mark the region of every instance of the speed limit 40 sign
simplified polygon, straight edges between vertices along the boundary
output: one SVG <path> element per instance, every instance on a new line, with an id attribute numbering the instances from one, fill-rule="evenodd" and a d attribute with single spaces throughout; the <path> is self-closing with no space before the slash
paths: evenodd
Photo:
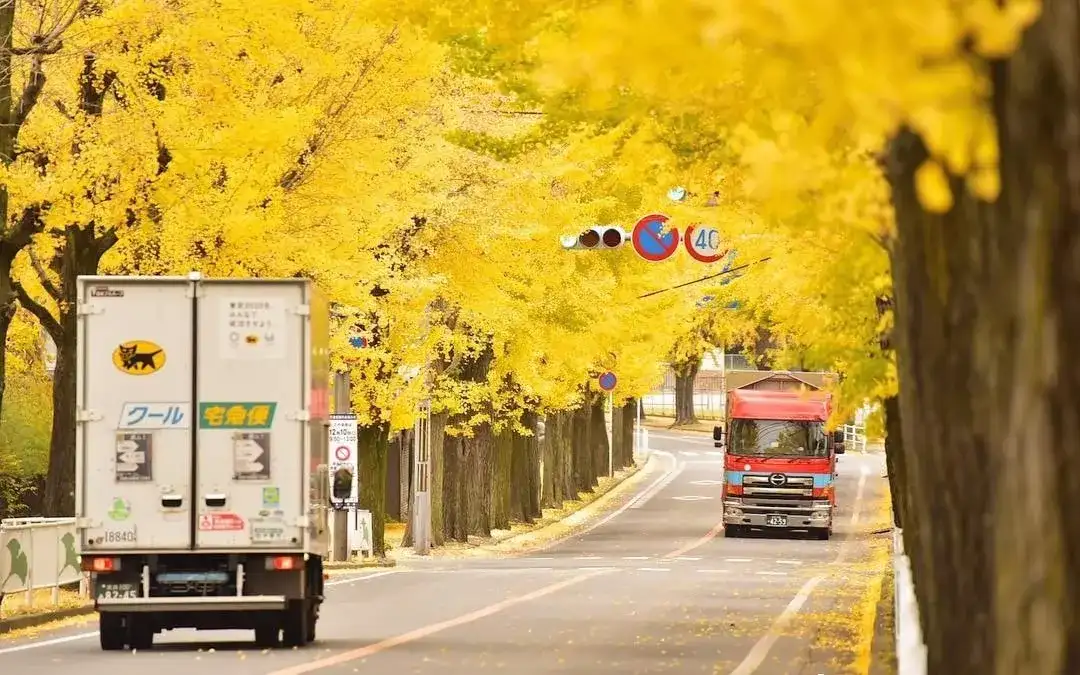
<path id="1" fill-rule="evenodd" d="M 684 234 L 684 244 L 690 256 L 699 262 L 708 263 L 714 263 L 724 258 L 728 252 L 727 248 L 722 248 L 722 240 L 719 230 L 714 227 L 697 224 L 688 226 Z"/>

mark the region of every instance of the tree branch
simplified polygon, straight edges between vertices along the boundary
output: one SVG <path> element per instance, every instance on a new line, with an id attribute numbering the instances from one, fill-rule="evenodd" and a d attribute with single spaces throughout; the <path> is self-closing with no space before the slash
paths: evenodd
<path id="1" fill-rule="evenodd" d="M 14 112 L 14 133 L 17 137 L 19 131 L 37 102 L 45 84 L 46 78 L 43 68 L 43 54 L 35 54 L 31 60 L 31 67 L 27 82 L 24 87 L 19 101 Z"/>
<path id="2" fill-rule="evenodd" d="M 20 282 L 13 282 L 13 289 L 20 304 L 37 318 L 39 322 L 48 333 L 54 342 L 59 346 L 63 337 L 63 330 L 61 325 L 58 321 L 45 306 L 33 299 L 25 289 Z"/>
<path id="3" fill-rule="evenodd" d="M 55 300 L 59 302 L 62 297 L 61 292 L 49 277 L 46 270 L 37 256 L 32 247 L 27 247 L 32 265 L 44 290 Z"/>

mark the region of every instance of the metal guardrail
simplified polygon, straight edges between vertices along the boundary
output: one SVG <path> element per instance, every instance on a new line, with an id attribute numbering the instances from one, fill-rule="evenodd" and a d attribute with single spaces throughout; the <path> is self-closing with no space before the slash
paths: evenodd
<path id="1" fill-rule="evenodd" d="M 897 675 L 927 675 L 927 660 L 926 647 L 922 636 L 918 605 L 911 573 L 910 561 L 904 550 L 902 530 L 894 527 L 893 539 L 894 547 L 894 563 L 895 633 L 897 652 Z"/>
<path id="2" fill-rule="evenodd" d="M 80 583 L 80 594 L 88 595 L 88 575 L 82 571 L 78 552 L 74 518 L 16 518 L 0 520 L 0 597 L 20 593 L 24 594 L 24 605 L 30 608 L 35 602 L 34 591 L 52 588 L 52 604 L 58 604 L 60 587 L 69 584 Z"/>
<path id="3" fill-rule="evenodd" d="M 845 446 L 860 451 L 865 452 L 867 447 L 867 441 L 865 425 L 844 424 L 843 429 L 845 442 Z"/>

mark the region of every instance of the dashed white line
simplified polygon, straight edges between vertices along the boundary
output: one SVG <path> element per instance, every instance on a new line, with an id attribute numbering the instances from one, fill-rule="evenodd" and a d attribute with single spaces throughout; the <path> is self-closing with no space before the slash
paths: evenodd
<path id="1" fill-rule="evenodd" d="M 625 556 L 621 559 L 626 560 L 649 560 L 651 556 Z"/>
<path id="2" fill-rule="evenodd" d="M 753 562 L 753 560 L 749 558 L 726 558 L 724 562 L 745 563 Z"/>
<path id="3" fill-rule="evenodd" d="M 637 570 L 639 571 L 652 572 L 669 572 L 670 568 L 643 567 L 641 567 Z"/>
<path id="4" fill-rule="evenodd" d="M 694 451 L 680 451 L 679 454 L 686 456 L 698 456 L 699 454 L 698 452 Z"/>
<path id="5" fill-rule="evenodd" d="M 803 564 L 803 561 L 791 560 L 776 560 L 775 563 L 783 565 L 791 565 L 798 566 Z"/>
<path id="6" fill-rule="evenodd" d="M 786 576 L 787 574 L 786 572 L 782 572 L 762 570 L 757 572 L 758 575 L 767 576 Z"/>
<path id="7" fill-rule="evenodd" d="M 697 571 L 700 573 L 729 573 L 729 570 L 723 569 L 702 569 Z"/>
<path id="8" fill-rule="evenodd" d="M 600 556 L 579 556 L 574 559 L 577 560 L 598 560 L 603 558 Z"/>

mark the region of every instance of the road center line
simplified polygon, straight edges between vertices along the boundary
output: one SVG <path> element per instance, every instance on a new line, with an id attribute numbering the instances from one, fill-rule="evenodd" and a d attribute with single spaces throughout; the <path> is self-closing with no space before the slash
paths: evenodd
<path id="1" fill-rule="evenodd" d="M 661 558 L 677 558 L 690 551 L 700 547 L 714 539 L 719 533 L 723 531 L 724 524 L 721 522 L 715 525 L 711 530 L 698 540 L 665 555 Z"/>
<path id="2" fill-rule="evenodd" d="M 369 645 L 324 658 L 271 672 L 267 675 L 298 675 L 334 666 L 338 666 L 359 659 L 366 658 L 400 645 L 416 641 L 448 629 L 468 624 L 498 613 L 516 605 L 531 601 L 557 592 L 603 574 L 611 574 L 611 569 L 601 569 L 553 584 L 524 595 L 509 598 L 472 612 L 441 622 L 425 626 L 403 634 Z"/>

